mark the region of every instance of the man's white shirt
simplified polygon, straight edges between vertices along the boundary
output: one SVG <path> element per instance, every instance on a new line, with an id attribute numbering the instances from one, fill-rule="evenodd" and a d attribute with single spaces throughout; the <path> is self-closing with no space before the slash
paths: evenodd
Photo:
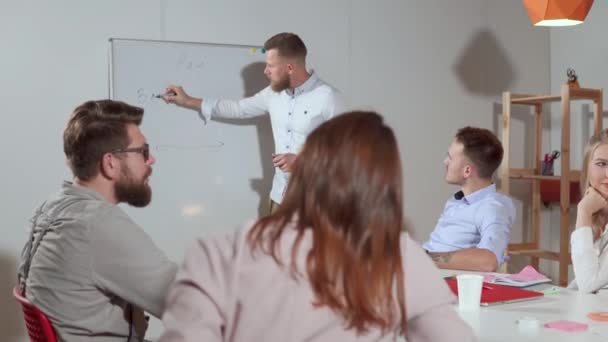
<path id="1" fill-rule="evenodd" d="M 205 98 L 202 103 L 200 115 L 206 122 L 212 118 L 248 118 L 263 115 L 267 113 L 270 115 L 276 154 L 291 153 L 298 154 L 305 141 L 308 134 L 325 121 L 345 110 L 344 99 L 339 91 L 316 76 L 314 70 L 307 81 L 293 91 L 285 90 L 277 93 L 268 86 L 253 96 L 239 100 L 217 99 Z M 270 198 L 277 203 L 281 203 L 290 174 L 275 167 L 275 173 Z"/>

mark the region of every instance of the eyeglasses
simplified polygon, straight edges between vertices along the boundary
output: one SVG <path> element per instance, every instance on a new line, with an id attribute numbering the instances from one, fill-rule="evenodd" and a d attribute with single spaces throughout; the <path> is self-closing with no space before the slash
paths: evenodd
<path id="1" fill-rule="evenodd" d="M 150 156 L 150 153 L 149 144 L 145 143 L 143 146 L 130 148 L 118 149 L 112 150 L 111 153 L 123 153 L 132 152 L 141 153 L 143 156 L 145 162 L 147 162 Z"/>

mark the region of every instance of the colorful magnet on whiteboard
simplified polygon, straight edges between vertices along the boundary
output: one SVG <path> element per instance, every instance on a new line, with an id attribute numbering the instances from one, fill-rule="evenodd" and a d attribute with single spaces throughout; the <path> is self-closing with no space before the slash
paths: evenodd
<path id="1" fill-rule="evenodd" d="M 264 49 L 263 47 L 261 50 L 261 53 L 265 53 L 266 51 L 265 47 Z"/>
<path id="2" fill-rule="evenodd" d="M 251 54 L 255 54 L 256 50 L 256 48 L 250 48 L 250 50 Z"/>

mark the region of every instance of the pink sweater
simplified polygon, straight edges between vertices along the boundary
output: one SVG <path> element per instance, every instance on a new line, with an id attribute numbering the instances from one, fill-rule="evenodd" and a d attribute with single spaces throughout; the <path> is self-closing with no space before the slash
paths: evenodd
<path id="1" fill-rule="evenodd" d="M 234 233 L 199 239 L 187 253 L 168 296 L 163 320 L 166 330 L 159 341 L 253 341 L 276 342 L 299 341 L 395 341 L 397 337 L 397 326 L 391 333 L 383 335 L 376 328 L 364 335 L 357 335 L 355 330 L 346 330 L 342 318 L 327 307 L 313 307 L 314 294 L 305 277 L 295 281 L 290 275 L 288 267 L 282 268 L 269 256 L 256 251 L 254 257 L 246 240 L 249 226 Z M 408 323 L 407 342 L 430 341 L 471 341 L 475 339 L 469 326 L 460 319 L 452 306 L 455 299 L 432 262 L 418 245 L 406 234 L 402 234 L 401 241 L 404 264 L 407 319 Z M 286 266 L 290 263 L 290 249 L 297 233 L 293 230 L 285 233 L 281 242 L 281 252 Z M 305 274 L 305 259 L 312 242 L 310 234 L 302 240 L 297 261 L 300 270 Z"/>

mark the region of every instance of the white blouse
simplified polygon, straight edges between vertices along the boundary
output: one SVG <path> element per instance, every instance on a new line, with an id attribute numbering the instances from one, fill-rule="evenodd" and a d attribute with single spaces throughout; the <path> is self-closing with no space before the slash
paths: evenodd
<path id="1" fill-rule="evenodd" d="M 600 238 L 594 242 L 592 228 L 587 226 L 578 228 L 573 231 L 571 235 L 571 256 L 575 278 L 568 288 L 577 289 L 588 293 L 594 292 L 608 285 L 608 229 L 605 229 Z"/>

